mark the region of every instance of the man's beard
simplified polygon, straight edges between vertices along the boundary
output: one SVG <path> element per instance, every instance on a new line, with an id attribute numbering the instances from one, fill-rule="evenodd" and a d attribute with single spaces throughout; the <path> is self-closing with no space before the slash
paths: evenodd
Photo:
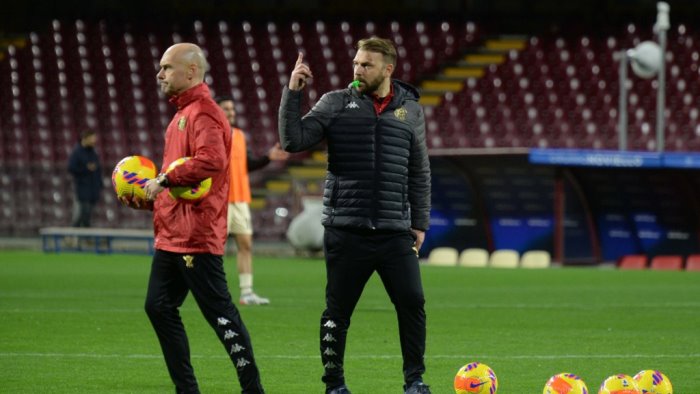
<path id="1" fill-rule="evenodd" d="M 363 89 L 360 91 L 364 94 L 371 94 L 375 93 L 384 81 L 386 79 L 381 75 L 378 76 L 378 77 L 371 81 L 363 81 L 364 85 L 365 85 Z"/>

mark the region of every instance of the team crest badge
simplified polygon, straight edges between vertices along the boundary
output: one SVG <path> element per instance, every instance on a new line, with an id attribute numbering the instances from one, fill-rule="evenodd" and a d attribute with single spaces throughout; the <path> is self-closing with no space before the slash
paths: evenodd
<path id="1" fill-rule="evenodd" d="M 407 111 L 404 107 L 399 107 L 401 108 L 397 108 L 394 112 L 395 117 L 400 120 L 402 121 L 406 121 Z"/>
<path id="2" fill-rule="evenodd" d="M 187 255 L 183 256 L 183 259 L 187 268 L 193 268 L 193 262 L 194 256 L 190 255 Z"/>
<path id="3" fill-rule="evenodd" d="M 185 116 L 184 116 L 180 118 L 178 122 L 178 129 L 179 131 L 183 131 L 185 128 L 187 120 Z"/>

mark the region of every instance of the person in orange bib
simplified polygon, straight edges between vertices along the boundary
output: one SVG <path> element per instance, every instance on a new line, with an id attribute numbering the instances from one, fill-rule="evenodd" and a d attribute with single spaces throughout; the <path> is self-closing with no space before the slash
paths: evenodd
<path id="1" fill-rule="evenodd" d="M 232 146 L 230 160 L 230 178 L 228 220 L 228 233 L 233 235 L 237 246 L 237 265 L 239 276 L 240 298 L 238 302 L 242 305 L 266 305 L 270 303 L 269 299 L 256 294 L 253 289 L 252 239 L 253 231 L 250 209 L 251 195 L 249 177 L 249 172 L 265 167 L 273 160 L 288 160 L 289 154 L 280 148 L 279 142 L 269 150 L 266 156 L 255 157 L 248 147 L 245 133 L 240 129 L 235 127 L 236 113 L 234 100 L 228 96 L 222 96 L 215 99 L 224 112 L 232 130 Z"/>

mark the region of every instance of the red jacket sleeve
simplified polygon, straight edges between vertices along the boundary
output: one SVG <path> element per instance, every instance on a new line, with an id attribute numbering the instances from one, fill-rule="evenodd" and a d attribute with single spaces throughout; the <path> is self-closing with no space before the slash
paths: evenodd
<path id="1" fill-rule="evenodd" d="M 175 168 L 168 173 L 168 178 L 170 185 L 178 186 L 181 185 L 192 185 L 212 176 L 226 168 L 226 165 L 229 159 L 224 139 L 224 133 L 228 132 L 215 117 L 207 113 L 200 112 L 195 116 L 193 126 L 194 142 L 193 155 L 190 160 Z"/>

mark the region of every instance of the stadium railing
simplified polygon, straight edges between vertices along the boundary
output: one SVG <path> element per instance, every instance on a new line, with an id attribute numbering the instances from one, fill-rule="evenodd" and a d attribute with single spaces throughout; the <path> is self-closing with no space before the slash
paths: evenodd
<path id="1" fill-rule="evenodd" d="M 62 227 L 48 227 L 39 229 L 42 240 L 42 248 L 44 252 L 60 253 L 64 251 L 77 252 L 91 252 L 99 254 L 109 254 L 117 252 L 124 253 L 140 253 L 153 255 L 154 251 L 154 238 L 152 230 L 140 229 L 94 228 Z"/>

